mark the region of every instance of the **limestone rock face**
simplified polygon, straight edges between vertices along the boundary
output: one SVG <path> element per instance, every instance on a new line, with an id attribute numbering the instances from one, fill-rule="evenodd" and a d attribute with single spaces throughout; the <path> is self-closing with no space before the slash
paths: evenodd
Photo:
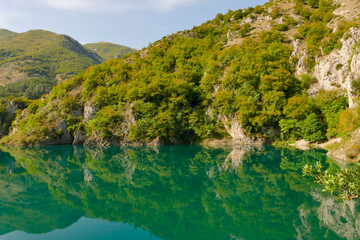
<path id="1" fill-rule="evenodd" d="M 91 120 L 96 116 L 97 110 L 95 106 L 91 104 L 89 104 L 89 103 L 85 105 L 84 110 L 84 123 L 88 123 Z"/>
<path id="2" fill-rule="evenodd" d="M 68 131 L 67 128 L 67 124 L 65 120 L 64 120 L 59 123 L 59 124 L 56 128 L 55 127 L 56 131 L 61 131 L 62 133 L 62 135 L 60 139 L 56 139 L 54 140 L 54 144 L 71 144 L 72 142 L 72 137 Z"/>
<path id="3" fill-rule="evenodd" d="M 295 69 L 296 69 L 295 74 L 295 75 L 299 75 L 307 73 L 307 70 L 305 65 L 305 61 L 308 56 L 307 55 L 301 48 L 301 43 L 300 39 L 297 39 L 292 43 L 294 51 L 293 52 L 291 58 L 297 58 L 298 60 L 298 62 Z"/>
<path id="4" fill-rule="evenodd" d="M 260 145 L 264 144 L 264 141 L 260 139 L 257 139 L 251 136 L 248 136 L 245 129 L 243 128 L 241 123 L 234 117 L 229 118 L 224 116 L 223 118 L 222 116 L 222 121 L 227 131 L 230 135 L 232 137 L 233 141 L 234 144 L 255 145 Z"/>
<path id="5" fill-rule="evenodd" d="M 351 83 L 360 77 L 360 53 L 353 48 L 360 39 L 360 30 L 356 28 L 351 28 L 347 34 L 341 39 L 342 44 L 342 48 L 338 50 L 335 50 L 328 55 L 318 59 L 318 63 L 315 67 L 314 71 L 314 75 L 317 79 L 318 83 L 312 86 L 309 90 L 309 95 L 316 95 L 319 91 L 324 90 L 342 89 L 346 90 L 348 96 L 349 102 L 349 107 L 354 107 L 354 97 L 351 92 L 352 92 Z"/>
<path id="6" fill-rule="evenodd" d="M 56 136 L 58 136 L 53 139 L 49 139 L 42 142 L 41 143 L 41 144 L 50 145 L 69 144 L 72 144 L 73 140 L 71 134 L 68 132 L 67 127 L 68 127 L 66 121 L 64 120 L 62 120 L 59 124 L 50 131 L 51 132 Z"/>
<path id="7" fill-rule="evenodd" d="M 77 130 L 74 136 L 73 146 L 74 145 L 80 145 L 84 144 L 87 139 L 87 132 L 82 130 Z"/>

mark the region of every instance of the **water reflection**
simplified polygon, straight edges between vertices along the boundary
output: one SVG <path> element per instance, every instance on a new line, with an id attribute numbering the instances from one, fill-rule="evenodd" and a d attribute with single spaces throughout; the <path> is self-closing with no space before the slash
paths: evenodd
<path id="1" fill-rule="evenodd" d="M 358 223 L 359 219 L 358 203 L 354 202 L 344 204 L 331 200 L 315 191 L 316 187 L 311 180 L 302 176 L 301 168 L 304 164 L 321 161 L 330 168 L 337 168 L 326 159 L 325 153 L 313 150 L 303 151 L 267 147 L 258 149 L 254 148 L 217 149 L 198 146 L 178 146 L 153 148 L 123 148 L 113 147 L 106 149 L 65 146 L 54 146 L 38 148 L 15 148 L 3 147 L 1 173 L 0 179 L 10 185 L 9 189 L 23 188 L 22 194 L 27 200 L 27 205 L 23 205 L 15 193 L 6 193 L 11 197 L 0 201 L 0 207 L 14 213 L 14 218 L 24 218 L 15 226 L 11 221 L 1 219 L 0 226 L 11 226 L 10 231 L 16 229 L 28 232 L 27 224 L 38 221 L 28 210 L 37 211 L 33 206 L 39 206 L 43 222 L 72 216 L 72 221 L 53 222 L 53 227 L 36 225 L 39 233 L 65 227 L 78 219 L 80 213 L 88 217 L 116 222 L 129 223 L 146 230 L 163 239 L 359 239 Z M 33 196 L 40 193 L 44 196 L 40 199 Z M 44 209 L 36 203 L 40 201 L 44 203 Z M 18 207 L 17 213 L 13 211 L 11 205 Z M 62 214 L 57 215 L 52 209 L 57 209 Z M 2 192 L 6 187 L 0 186 Z"/>

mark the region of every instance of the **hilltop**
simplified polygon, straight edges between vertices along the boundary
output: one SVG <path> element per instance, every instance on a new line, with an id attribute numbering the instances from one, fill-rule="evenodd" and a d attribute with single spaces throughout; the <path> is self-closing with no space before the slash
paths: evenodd
<path id="1" fill-rule="evenodd" d="M 9 94 L 17 95 L 16 89 L 25 91 L 25 96 L 32 98 L 36 98 L 50 91 L 53 86 L 59 81 L 69 78 L 77 74 L 92 65 L 101 63 L 103 59 L 95 53 L 87 50 L 79 43 L 72 38 L 66 35 L 62 35 L 43 30 L 33 30 L 23 33 L 15 33 L 4 29 L 0 31 L 0 86 L 8 85 L 8 88 L 0 88 L 0 96 L 5 96 Z M 36 85 L 39 89 L 26 90 L 31 85 Z"/>
<path id="2" fill-rule="evenodd" d="M 350 1 L 308 0 L 281 0 L 268 2 L 264 6 L 230 11 L 226 14 L 218 14 L 214 19 L 192 29 L 167 36 L 138 52 L 91 67 L 73 78 L 59 84 L 48 96 L 30 104 L 14 122 L 12 134 L 2 141 L 9 144 L 72 144 L 105 145 L 112 144 L 123 145 L 143 144 L 152 145 L 203 142 L 212 139 L 226 139 L 243 144 L 261 144 L 274 141 L 293 141 L 304 139 L 310 142 L 323 142 L 340 136 L 344 144 L 360 126 L 358 99 L 360 92 L 360 71 L 357 64 L 360 60 L 359 47 L 360 34 L 358 12 L 360 7 Z M 346 157 L 354 160 L 359 157 L 360 142 L 354 141 L 348 145 L 354 152 Z"/>
<path id="3" fill-rule="evenodd" d="M 101 41 L 97 43 L 92 43 L 84 44 L 83 46 L 87 49 L 96 53 L 102 58 L 107 60 L 116 58 L 120 58 L 124 55 L 132 53 L 138 50 L 125 46 L 116 44 L 103 41 Z"/>
<path id="4" fill-rule="evenodd" d="M 125 54 L 133 52 L 133 49 L 119 45 L 107 43 L 91 44 L 83 46 L 74 39 L 69 36 L 55 33 L 43 30 L 33 30 L 23 33 L 17 33 L 4 29 L 0 29 L 0 97 L 17 96 L 24 96 L 33 99 L 39 98 L 42 94 L 49 93 L 56 84 L 61 81 L 72 77 L 90 66 L 103 62 L 116 56 L 120 57 Z"/>

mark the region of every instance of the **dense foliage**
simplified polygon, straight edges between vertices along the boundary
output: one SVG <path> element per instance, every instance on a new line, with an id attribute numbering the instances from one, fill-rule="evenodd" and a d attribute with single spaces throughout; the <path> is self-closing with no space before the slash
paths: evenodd
<path id="1" fill-rule="evenodd" d="M 330 192 L 340 199 L 345 200 L 350 200 L 360 198 L 360 167 L 358 164 L 357 166 L 339 170 L 336 174 L 332 174 L 327 170 L 325 170 L 323 166 L 319 161 L 314 165 L 305 165 L 303 168 L 303 173 L 314 178 L 315 182 L 321 183 L 325 189 L 322 190 Z"/>
<path id="2" fill-rule="evenodd" d="M 0 98 L 4 98 L 13 96 L 14 97 L 23 97 L 31 99 L 38 99 L 43 95 L 49 93 L 56 84 L 55 82 L 49 79 L 39 78 L 32 78 L 34 79 L 25 80 L 21 80 L 17 82 L 13 83 L 10 83 L 4 86 L 0 86 Z"/>

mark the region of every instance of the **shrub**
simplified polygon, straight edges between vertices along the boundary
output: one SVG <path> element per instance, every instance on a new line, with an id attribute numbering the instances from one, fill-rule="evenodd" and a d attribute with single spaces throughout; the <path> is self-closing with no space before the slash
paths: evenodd
<path id="1" fill-rule="evenodd" d="M 337 128 L 337 134 L 339 134 L 341 136 L 345 136 L 349 134 L 355 130 L 360 127 L 360 119 L 358 111 L 355 109 L 346 109 L 346 110 L 340 113 L 338 122 L 336 126 Z"/>
<path id="2" fill-rule="evenodd" d="M 245 23 L 240 29 L 239 31 L 239 35 L 242 37 L 245 37 L 247 34 L 248 33 L 251 31 L 251 25 L 249 23 Z"/>
<path id="3" fill-rule="evenodd" d="M 278 24 L 276 27 L 277 30 L 280 31 L 288 31 L 289 30 L 289 26 L 286 24 Z"/>
<path id="4" fill-rule="evenodd" d="M 277 17 L 281 16 L 281 9 L 278 7 L 274 7 L 270 14 L 271 18 L 274 19 L 279 18 Z"/>

